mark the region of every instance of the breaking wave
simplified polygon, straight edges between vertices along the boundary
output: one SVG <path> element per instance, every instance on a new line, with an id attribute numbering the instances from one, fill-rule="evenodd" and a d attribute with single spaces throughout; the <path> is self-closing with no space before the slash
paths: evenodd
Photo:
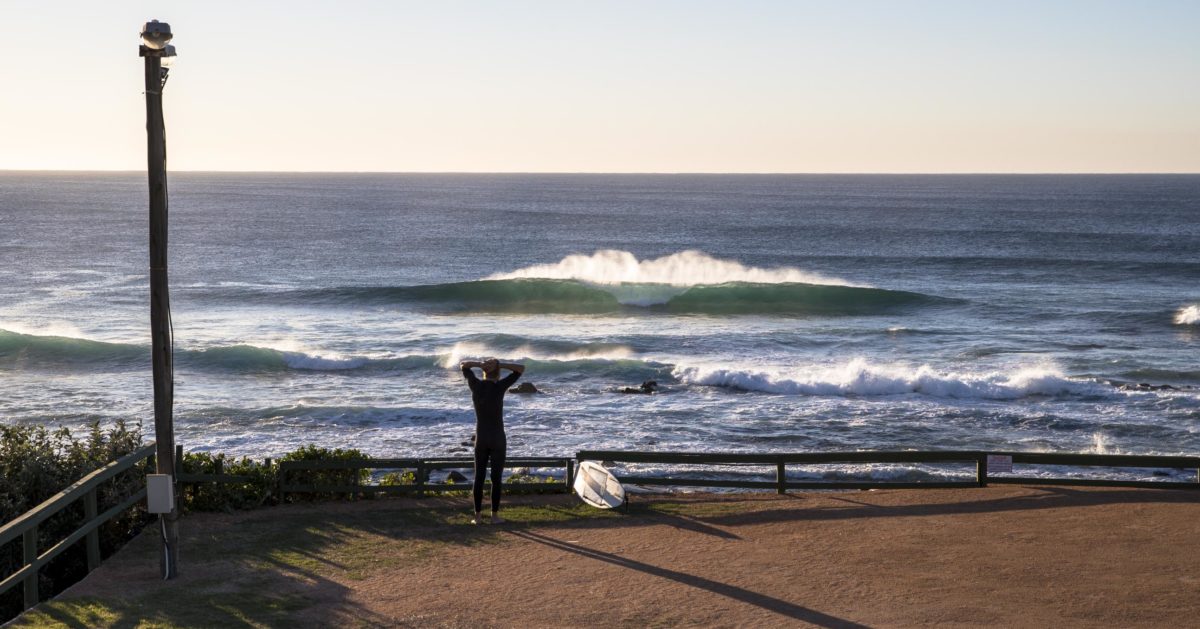
<path id="1" fill-rule="evenodd" d="M 607 250 L 590 255 L 571 255 L 554 264 L 537 265 L 472 281 L 406 286 L 351 286 L 303 289 L 269 288 L 239 291 L 228 287 L 204 287 L 193 294 L 224 301 L 236 293 L 237 299 L 305 306 L 329 306 L 347 308 L 382 306 L 446 313 L 598 314 L 622 313 L 729 314 L 855 315 L 887 312 L 899 307 L 952 301 L 917 293 L 861 286 L 789 267 L 769 269 L 749 267 L 734 261 L 717 259 L 697 251 L 687 251 L 641 262 L 628 252 Z"/>
<path id="2" fill-rule="evenodd" d="M 1174 323 L 1178 325 L 1200 325 L 1200 304 L 1194 304 L 1182 308 L 1177 312 L 1174 318 Z"/>
<path id="3" fill-rule="evenodd" d="M 684 383 L 790 395 L 829 396 L 874 396 L 916 394 L 942 398 L 998 400 L 1011 400 L 1034 396 L 1107 396 L 1113 394 L 1113 388 L 1094 382 L 1068 378 L 1056 369 L 1045 367 L 1024 368 L 1013 372 L 967 373 L 939 372 L 927 366 L 912 367 L 872 364 L 861 358 L 841 365 L 803 369 L 791 373 L 700 367 L 677 367 L 672 374 Z"/>
<path id="4" fill-rule="evenodd" d="M 638 260 L 632 253 L 618 250 L 599 250 L 589 256 L 579 254 L 569 255 L 557 263 L 534 265 L 506 273 L 495 274 L 485 279 L 494 280 L 523 279 L 563 279 L 603 285 L 642 284 L 662 284 L 685 287 L 703 285 L 738 283 L 763 284 L 804 284 L 851 285 L 846 281 L 788 267 L 772 269 L 749 267 L 735 261 L 718 259 L 699 251 L 688 250 L 654 259 Z"/>
<path id="5" fill-rule="evenodd" d="M 350 356 L 318 351 L 296 351 L 242 344 L 175 350 L 176 368 L 221 373 L 341 372 L 366 375 L 406 370 L 433 370 L 454 368 L 463 359 L 502 354 L 527 363 L 531 370 L 543 373 L 580 372 L 629 380 L 669 376 L 670 365 L 635 358 L 632 348 L 621 344 L 526 339 L 508 335 L 486 335 L 479 339 L 460 342 L 443 350 L 397 356 Z M 0 369 L 88 370 L 92 371 L 150 369 L 150 348 L 146 345 L 102 342 L 70 337 L 28 335 L 0 330 Z"/>
<path id="6" fill-rule="evenodd" d="M 150 355 L 148 346 L 97 341 L 70 336 L 48 335 L 37 335 L 0 329 L 0 368 L 6 368 L 63 364 L 69 363 L 84 366 L 107 364 L 150 364 Z"/>
<path id="7" fill-rule="evenodd" d="M 297 300 L 305 303 L 347 306 L 360 304 L 406 306 L 421 309 L 456 312 L 545 314 L 599 314 L 627 312 L 631 310 L 680 314 L 794 314 L 850 315 L 882 313 L 901 307 L 942 302 L 939 298 L 911 292 L 851 286 L 790 283 L 757 284 L 739 283 L 685 287 L 661 284 L 591 285 L 574 280 L 554 279 L 507 279 L 402 287 L 353 287 L 299 291 L 290 294 Z"/>

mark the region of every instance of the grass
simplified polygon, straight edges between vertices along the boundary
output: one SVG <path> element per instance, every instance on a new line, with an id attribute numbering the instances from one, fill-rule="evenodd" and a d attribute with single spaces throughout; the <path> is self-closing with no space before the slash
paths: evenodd
<path id="1" fill-rule="evenodd" d="M 670 516 L 685 516 L 691 518 L 700 518 L 727 515 L 746 511 L 746 503 L 740 502 L 700 501 L 679 502 L 666 500 L 633 505 L 630 512 L 635 514 L 642 513 L 660 514 Z"/>
<path id="2" fill-rule="evenodd" d="M 167 582 L 158 578 L 159 543 L 152 526 L 77 590 L 40 605 L 12 622 L 12 627 L 130 628 L 175 627 L 374 626 L 388 624 L 384 619 L 371 619 L 347 601 L 347 583 L 379 574 L 405 575 L 396 587 L 411 587 L 420 581 L 420 566 L 453 548 L 514 542 L 497 527 L 470 525 L 470 512 L 461 499 L 389 499 L 363 502 L 290 505 L 231 515 L 206 515 L 185 518 L 181 523 L 181 577 Z M 629 517 L 613 512 L 593 509 L 566 495 L 515 500 L 505 508 L 506 528 L 585 525 L 599 519 Z"/>

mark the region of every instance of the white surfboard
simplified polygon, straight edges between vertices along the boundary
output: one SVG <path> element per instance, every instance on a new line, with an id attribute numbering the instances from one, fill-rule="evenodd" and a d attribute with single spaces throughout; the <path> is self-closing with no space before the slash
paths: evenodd
<path id="1" fill-rule="evenodd" d="M 624 488 L 615 476 L 603 466 L 594 461 L 581 461 L 578 466 L 574 482 L 574 491 L 583 501 L 595 507 L 606 509 L 617 508 L 624 504 L 626 498 Z"/>

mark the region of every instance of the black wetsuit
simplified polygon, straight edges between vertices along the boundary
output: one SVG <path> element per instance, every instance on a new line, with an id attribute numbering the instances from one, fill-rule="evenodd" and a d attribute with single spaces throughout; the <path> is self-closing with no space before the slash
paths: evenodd
<path id="1" fill-rule="evenodd" d="M 514 371 L 498 381 L 480 380 L 471 368 L 463 367 L 462 371 L 468 382 L 471 392 L 477 420 L 475 436 L 474 456 L 475 460 L 473 490 L 474 506 L 477 513 L 481 511 L 484 480 L 488 470 L 489 458 L 492 485 L 491 492 L 492 512 L 497 511 L 500 503 L 502 472 L 506 455 L 506 438 L 503 422 L 503 400 L 505 392 L 519 379 L 521 373 Z"/>

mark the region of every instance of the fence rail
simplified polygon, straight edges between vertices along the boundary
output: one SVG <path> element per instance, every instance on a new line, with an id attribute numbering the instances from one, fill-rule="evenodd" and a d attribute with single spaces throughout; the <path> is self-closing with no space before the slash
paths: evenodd
<path id="1" fill-rule="evenodd" d="M 841 452 L 775 453 L 759 454 L 585 450 L 577 453 L 576 459 L 633 463 L 705 465 L 775 465 L 775 481 L 686 478 L 655 476 L 617 475 L 621 482 L 635 485 L 774 489 L 780 494 L 789 489 L 846 489 L 983 487 L 990 483 L 1005 484 L 1141 487 L 1165 489 L 1200 489 L 1200 457 L 975 451 L 875 451 Z M 952 463 L 975 464 L 975 480 L 910 482 L 902 481 L 797 481 L 787 479 L 786 470 L 787 465 L 809 465 L 835 463 Z M 1142 481 L 1115 479 L 1053 478 L 1008 475 L 996 476 L 989 472 L 989 457 L 1006 457 L 1014 465 L 1076 466 L 1120 468 L 1196 469 L 1196 481 Z"/>
<path id="2" fill-rule="evenodd" d="M 420 496 L 428 492 L 462 491 L 468 488 L 465 484 L 429 483 L 429 472 L 435 470 L 474 468 L 474 459 L 469 457 L 451 457 L 434 459 L 412 458 L 333 460 L 319 461 L 284 461 L 279 463 L 278 474 L 278 490 L 281 501 L 290 493 L 344 493 L 352 496 L 365 493 L 405 495 L 410 494 Z M 574 472 L 574 459 L 569 457 L 512 457 L 505 460 L 504 468 L 525 467 L 562 467 L 565 471 L 565 482 L 525 483 L 505 483 L 504 488 L 514 490 L 537 490 L 557 492 L 567 492 L 571 486 Z M 293 484 L 288 481 L 292 473 L 300 471 L 328 471 L 343 470 L 350 472 L 352 484 Z M 360 483 L 361 470 L 412 470 L 414 474 L 413 483 L 389 485 Z"/>
<path id="3" fill-rule="evenodd" d="M 80 540 L 86 540 L 87 568 L 89 572 L 99 566 L 101 557 L 98 528 L 144 499 L 147 493 L 144 486 L 113 507 L 99 514 L 97 491 L 102 483 L 131 468 L 154 454 L 156 445 L 150 444 L 103 467 L 90 473 L 49 499 L 0 528 L 0 547 L 21 538 L 23 551 L 23 566 L 0 582 L 0 596 L 20 583 L 24 585 L 24 607 L 30 608 L 39 602 L 38 571 L 46 564 Z M 80 499 L 84 500 L 85 521 L 80 527 L 42 553 L 38 554 L 38 525 Z"/>

